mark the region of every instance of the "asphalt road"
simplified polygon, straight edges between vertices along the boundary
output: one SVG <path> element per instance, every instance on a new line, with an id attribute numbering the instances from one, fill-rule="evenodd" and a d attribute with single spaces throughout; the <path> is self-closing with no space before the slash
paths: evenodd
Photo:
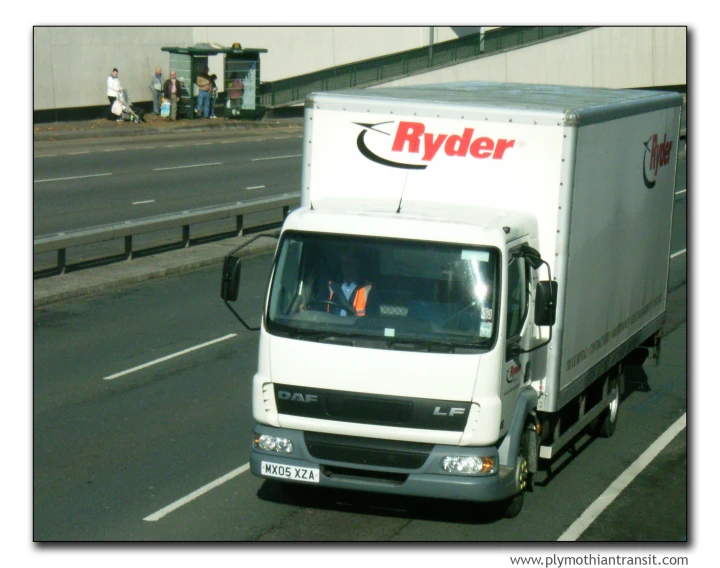
<path id="1" fill-rule="evenodd" d="M 668 329 L 660 365 L 634 369 L 615 436 L 610 439 L 583 438 L 548 471 L 541 473 L 521 515 L 513 520 L 500 519 L 487 507 L 435 500 L 394 498 L 346 492 L 287 491 L 249 475 L 247 467 L 253 423 L 250 400 L 251 380 L 256 365 L 257 335 L 242 328 L 219 300 L 219 267 L 130 287 L 92 298 L 34 310 L 34 539 L 40 541 L 551 541 L 558 539 L 649 446 L 686 412 L 686 284 L 677 284 L 669 299 Z M 683 541 L 687 535 L 687 448 L 684 430 L 579 537 L 582 541 Z M 243 263 L 243 298 L 235 308 L 249 317 L 261 311 L 271 257 L 264 255 Z M 671 262 L 673 282 L 685 281 L 684 254 Z M 202 494 L 195 493 L 229 474 L 230 478 Z M 182 499 L 191 499 L 166 514 L 161 512 Z"/>
<path id="2" fill-rule="evenodd" d="M 39 235 L 144 217 L 298 191 L 302 135 L 301 128 L 270 128 L 265 131 L 192 132 L 175 132 L 172 136 L 162 135 L 94 140 L 36 142 L 34 154 L 34 234 Z"/>
<path id="3" fill-rule="evenodd" d="M 302 131 L 297 125 L 262 129 L 217 131 L 176 131 L 172 133 L 121 138 L 39 141 L 34 144 L 33 235 L 37 236 L 154 216 L 252 200 L 279 194 L 299 192 Z M 73 247 L 67 251 L 67 263 L 71 265 L 123 253 L 123 238 L 107 242 Z M 180 227 L 136 236 L 133 240 L 134 252 L 160 246 L 171 246 L 180 242 L 183 231 Z M 235 218 L 192 225 L 190 235 L 193 241 L 235 230 Z M 244 222 L 246 229 L 282 221 L 282 210 L 278 209 L 247 215 Z M 57 265 L 56 253 L 48 252 L 34 256 L 34 270 L 48 269 Z"/>

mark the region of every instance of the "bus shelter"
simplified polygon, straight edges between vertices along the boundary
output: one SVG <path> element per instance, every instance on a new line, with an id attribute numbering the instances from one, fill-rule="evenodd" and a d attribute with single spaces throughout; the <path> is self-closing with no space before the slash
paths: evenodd
<path id="1" fill-rule="evenodd" d="M 247 119 L 260 117 L 259 100 L 260 70 L 260 53 L 267 53 L 268 49 L 256 48 L 244 48 L 238 43 L 234 43 L 232 47 L 225 47 L 214 44 L 197 44 L 191 47 L 162 47 L 161 50 L 170 53 L 170 72 L 175 71 L 177 78 L 181 84 L 181 103 L 178 108 L 178 114 L 187 118 L 194 119 L 197 95 L 196 79 L 208 65 L 210 56 L 223 55 L 223 65 L 216 81 L 218 89 L 218 99 L 216 103 L 216 113 L 221 106 L 225 118 Z"/>

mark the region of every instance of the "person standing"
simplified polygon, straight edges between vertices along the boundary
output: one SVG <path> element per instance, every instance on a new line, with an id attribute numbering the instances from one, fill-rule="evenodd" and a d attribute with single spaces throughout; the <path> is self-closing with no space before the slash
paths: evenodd
<path id="1" fill-rule="evenodd" d="M 174 121 L 177 119 L 177 106 L 181 97 L 181 83 L 177 80 L 175 71 L 171 71 L 169 79 L 165 81 L 163 92 L 166 99 L 170 101 L 170 115 L 167 120 Z"/>
<path id="2" fill-rule="evenodd" d="M 206 66 L 201 74 L 197 76 L 196 81 L 199 91 L 196 112 L 198 115 L 202 115 L 205 119 L 209 117 L 209 98 L 212 82 L 208 73 L 208 69 Z"/>
<path id="3" fill-rule="evenodd" d="M 163 93 L 163 87 L 164 85 L 161 67 L 156 67 L 154 75 L 151 78 L 150 88 L 152 96 L 153 106 L 153 112 L 156 116 L 160 114 L 160 106 Z"/>
<path id="4" fill-rule="evenodd" d="M 217 75 L 213 74 L 210 76 L 211 86 L 209 100 L 209 110 L 210 118 L 213 119 L 217 118 L 215 114 L 215 105 L 217 98 L 218 88 L 216 83 Z"/>
<path id="5" fill-rule="evenodd" d="M 118 68 L 113 68 L 111 75 L 107 79 L 107 94 L 110 105 L 110 119 L 117 118 L 115 119 L 119 122 L 123 121 L 121 117 L 117 117 L 112 111 L 112 107 L 119 96 L 119 93 L 122 88 L 118 75 Z"/>

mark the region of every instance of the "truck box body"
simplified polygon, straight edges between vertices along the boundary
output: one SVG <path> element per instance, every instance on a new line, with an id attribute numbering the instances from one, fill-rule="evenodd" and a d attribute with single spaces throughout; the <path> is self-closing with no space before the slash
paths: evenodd
<path id="1" fill-rule="evenodd" d="M 271 278 L 261 330 L 258 367 L 253 386 L 253 410 L 257 423 L 251 466 L 254 474 L 265 477 L 310 476 L 310 482 L 344 488 L 482 501 L 503 500 L 524 491 L 530 443 L 541 429 L 538 414 L 553 419 L 579 399 L 602 383 L 593 412 L 579 418 L 579 429 L 619 398 L 620 385 L 609 378 L 626 355 L 661 329 L 665 310 L 675 173 L 682 97 L 669 93 L 475 82 L 315 93 L 306 102 L 301 204 L 284 222 Z M 341 293 L 337 266 L 346 257 L 361 258 L 372 279 Z M 540 293 L 550 274 L 558 295 L 554 304 Z M 364 301 L 358 309 L 339 295 L 357 294 L 362 287 Z M 551 305 L 555 323 L 534 314 Z M 464 471 L 466 458 L 479 473 Z"/>
<path id="2" fill-rule="evenodd" d="M 664 313 L 681 97 L 672 93 L 472 82 L 412 87 L 340 91 L 313 95 L 306 106 L 307 120 L 303 165 L 302 202 L 317 209 L 367 202 L 367 208 L 396 212 L 402 197 L 402 209 L 433 211 L 433 205 L 490 208 L 532 213 L 538 219 L 539 250 L 559 284 L 558 316 L 546 366 L 533 369 L 541 410 L 555 411 L 579 391 L 588 371 L 630 338 L 653 326 Z"/>

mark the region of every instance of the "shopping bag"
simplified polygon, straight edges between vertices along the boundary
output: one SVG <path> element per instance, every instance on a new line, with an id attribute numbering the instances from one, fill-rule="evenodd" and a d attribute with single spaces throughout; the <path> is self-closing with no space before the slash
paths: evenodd
<path id="1" fill-rule="evenodd" d="M 122 105 L 119 100 L 116 99 L 111 108 L 112 113 L 117 116 L 121 116 L 122 114 Z"/>
<path id="2" fill-rule="evenodd" d="M 166 100 L 163 100 L 163 101 L 160 108 L 160 113 L 161 117 L 169 117 L 170 113 L 170 102 Z"/>

